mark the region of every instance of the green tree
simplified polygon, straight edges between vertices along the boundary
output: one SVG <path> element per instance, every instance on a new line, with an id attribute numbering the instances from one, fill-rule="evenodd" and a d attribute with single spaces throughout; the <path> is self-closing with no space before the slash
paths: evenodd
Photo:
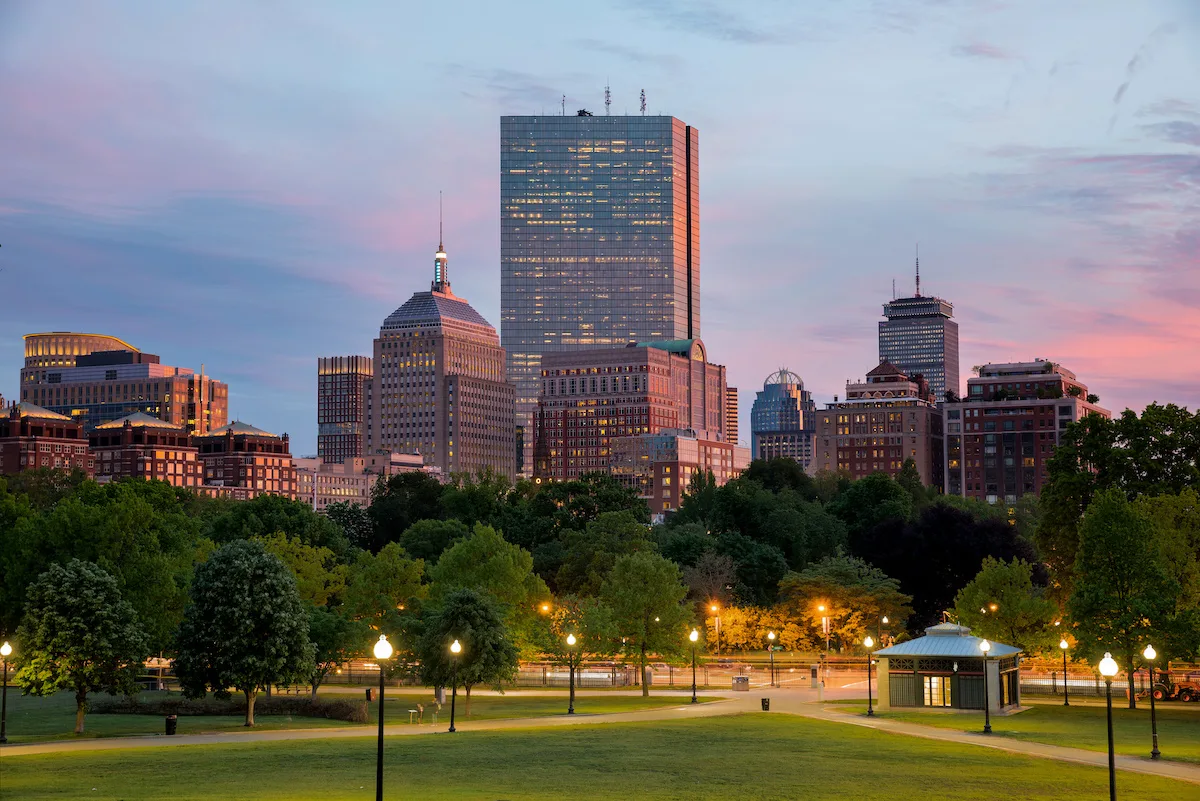
<path id="1" fill-rule="evenodd" d="M 341 533 L 354 548 L 369 548 L 373 540 L 373 523 L 367 508 L 360 504 L 348 501 L 342 501 L 327 505 L 325 509 L 325 516 L 340 529 Z"/>
<path id="2" fill-rule="evenodd" d="M 712 551 L 707 551 L 692 565 L 684 568 L 682 572 L 683 580 L 689 588 L 689 596 L 699 605 L 707 605 L 714 601 L 723 605 L 730 601 L 738 581 L 736 565 L 731 557 Z"/>
<path id="3" fill-rule="evenodd" d="M 350 660 L 370 653 L 371 630 L 362 622 L 351 620 L 339 613 L 319 606 L 308 605 L 309 638 L 314 647 L 314 670 L 309 681 L 314 696 L 330 671 Z"/>
<path id="4" fill-rule="evenodd" d="M 246 726 L 254 726 L 254 705 L 259 689 L 276 684 L 308 683 L 314 674 L 314 648 L 309 638 L 309 617 L 297 591 L 295 577 L 279 558 L 269 553 L 258 542 L 236 541 L 220 547 L 204 564 L 197 566 L 191 589 L 191 604 L 186 611 L 177 637 L 178 649 L 173 665 L 185 696 L 199 699 L 210 689 L 219 697 L 228 697 L 230 686 L 243 693 L 246 699 Z"/>
<path id="5" fill-rule="evenodd" d="M 641 551 L 618 558 L 602 587 L 601 600 L 613 610 L 613 620 L 617 630 L 635 652 L 642 680 L 642 695 L 649 696 L 649 688 L 644 679 L 648 656 L 654 652 L 669 658 L 681 653 L 685 637 L 685 626 L 692 616 L 682 603 L 688 590 L 682 583 L 679 569 L 674 563 L 653 552 Z"/>
<path id="6" fill-rule="evenodd" d="M 885 614 L 894 624 L 901 624 L 912 612 L 911 597 L 901 592 L 899 582 L 861 559 L 849 556 L 827 557 L 799 572 L 788 573 L 780 583 L 780 601 L 775 610 L 784 612 L 784 617 L 800 625 L 804 633 L 803 641 L 810 646 L 824 644 L 825 636 L 822 630 L 822 618 L 829 617 L 830 639 L 842 649 L 856 645 L 868 634 L 874 635 L 878 629 L 878 622 Z"/>
<path id="7" fill-rule="evenodd" d="M 22 648 L 18 655 L 15 683 L 28 694 L 47 696 L 64 689 L 73 692 L 76 704 L 76 734 L 83 734 L 89 693 L 132 694 L 138 692 L 137 678 L 147 654 L 147 638 L 131 605 L 122 599 L 115 578 L 95 564 L 73 559 L 65 565 L 53 564 L 29 587 L 26 614 L 17 635 Z"/>
<path id="8" fill-rule="evenodd" d="M 508 497 L 513 488 L 511 482 L 507 477 L 489 468 L 473 476 L 465 474 L 456 474 L 442 492 L 441 503 L 447 518 L 456 520 L 469 527 L 479 523 L 493 525 L 502 524 L 502 512 L 508 504 Z"/>
<path id="9" fill-rule="evenodd" d="M 420 471 L 397 474 L 378 481 L 372 491 L 372 501 L 368 510 L 373 524 L 373 533 L 371 541 L 366 547 L 373 552 L 377 552 L 387 544 L 398 540 L 403 532 L 420 520 L 439 519 L 442 515 L 441 499 L 443 488 L 436 478 Z"/>
<path id="10" fill-rule="evenodd" d="M 351 618 L 363 621 L 374 629 L 388 634 L 396 647 L 411 647 L 410 629 L 414 603 L 425 597 L 426 587 L 421 583 L 426 568 L 423 560 L 410 558 L 397 542 L 386 544 L 377 554 L 362 551 L 350 568 L 345 598 L 344 609 Z"/>
<path id="11" fill-rule="evenodd" d="M 1033 584 L 1033 567 L 1027 562 L 1018 558 L 1008 562 L 986 556 L 979 574 L 958 593 L 955 600 L 955 611 L 960 623 L 971 628 L 976 635 L 1019 647 L 1028 654 L 1052 652 L 1059 640 L 1052 623 L 1059 617 L 1057 605 L 1044 597 L 1044 589 Z"/>
<path id="12" fill-rule="evenodd" d="M 281 532 L 272 535 L 256 537 L 252 540 L 261 543 L 266 551 L 278 557 L 293 572 L 301 600 L 319 606 L 326 606 L 332 599 L 339 601 L 345 590 L 348 568 L 339 562 L 333 552 L 327 548 L 308 545 Z"/>
<path id="13" fill-rule="evenodd" d="M 719 490 L 714 476 L 711 470 L 698 470 L 692 474 L 690 485 L 681 500 L 680 508 L 672 518 L 670 522 L 673 527 L 682 524 L 693 524 L 705 530 L 711 530 L 714 524 Z"/>
<path id="14" fill-rule="evenodd" d="M 459 520 L 440 520 L 429 519 L 416 522 L 402 533 L 398 541 L 405 551 L 414 558 L 422 559 L 431 564 L 436 562 L 443 552 L 454 542 L 469 535 L 470 529 Z"/>
<path id="15" fill-rule="evenodd" d="M 628 511 L 604 512 L 594 520 L 588 522 L 583 532 L 568 530 L 563 533 L 564 559 L 556 577 L 556 587 L 560 593 L 593 596 L 597 595 L 601 585 L 619 556 L 642 550 L 654 550 L 654 545 L 649 539 L 649 530 Z"/>
<path id="16" fill-rule="evenodd" d="M 552 661 L 559 664 L 568 664 L 573 660 L 578 664 L 583 661 L 611 656 L 619 645 L 619 638 L 611 610 L 597 598 L 565 595 L 556 600 L 547 614 L 541 616 L 536 631 L 536 641 L 541 651 Z M 567 635 L 575 635 L 576 641 L 574 646 L 567 645 Z"/>
<path id="17" fill-rule="evenodd" d="M 307 545 L 328 548 L 341 557 L 349 552 L 350 544 L 340 527 L 324 516 L 318 514 L 306 503 L 271 494 L 262 494 L 250 500 L 231 504 L 220 514 L 210 521 L 206 535 L 219 545 L 237 540 L 267 536 L 280 532 Z"/>
<path id="18" fill-rule="evenodd" d="M 737 580 L 734 593 L 746 603 L 762 605 L 773 602 L 777 595 L 779 582 L 788 571 L 788 564 L 781 551 L 772 545 L 756 541 L 742 534 L 729 532 L 717 536 L 717 552 L 733 559 Z"/>
<path id="19" fill-rule="evenodd" d="M 652 533 L 660 553 L 685 568 L 696 564 L 706 552 L 714 550 L 716 546 L 716 539 L 699 523 L 674 524 L 674 522 L 670 525 L 653 527 Z"/>
<path id="20" fill-rule="evenodd" d="M 900 472 L 896 478 L 897 484 L 912 496 L 912 509 L 919 509 L 930 501 L 930 493 L 921 478 L 914 458 L 904 459 Z"/>
<path id="21" fill-rule="evenodd" d="M 1154 542 L 1155 531 L 1152 522 L 1142 514 L 1117 490 L 1106 490 L 1095 495 L 1086 512 L 1081 526 L 1075 569 L 1075 582 L 1068 609 L 1079 648 L 1095 661 L 1105 651 L 1113 653 L 1128 672 L 1131 687 L 1136 657 L 1144 640 L 1173 629 L 1174 600 L 1181 588 L 1167 573 Z M 1136 707 L 1136 695 L 1129 694 L 1130 709 Z M 1163 653 L 1165 660 L 1177 654 Z"/>
<path id="22" fill-rule="evenodd" d="M 639 523 L 649 523 L 650 517 L 649 509 L 644 500 L 631 488 L 624 485 L 609 473 L 587 473 L 577 479 L 551 483 L 542 487 L 530 500 L 530 510 L 533 514 L 550 520 L 555 535 L 565 529 L 582 530 L 590 520 L 594 520 L 605 512 L 629 511 Z"/>
<path id="23" fill-rule="evenodd" d="M 885 473 L 874 473 L 854 482 L 829 503 L 828 510 L 844 521 L 852 536 L 868 531 L 880 523 L 890 520 L 910 520 L 913 510 L 913 499 L 909 492 Z"/>
<path id="24" fill-rule="evenodd" d="M 753 460 L 743 475 L 746 480 L 755 482 L 770 492 L 779 493 L 787 489 L 793 490 L 806 500 L 814 500 L 818 497 L 812 479 L 804 470 L 800 463 L 793 459 L 785 457 L 778 457 L 768 460 Z"/>
<path id="25" fill-rule="evenodd" d="M 511 639 L 501 613 L 492 596 L 469 589 L 457 589 L 443 597 L 437 604 L 428 610 L 418 648 L 421 681 L 436 687 L 453 686 L 453 682 L 463 685 L 466 691 L 466 714 L 470 716 L 470 695 L 472 687 L 479 684 L 490 685 L 499 690 L 514 677 L 518 667 L 518 649 Z M 450 646 L 457 639 L 463 648 L 457 659 L 451 655 Z"/>

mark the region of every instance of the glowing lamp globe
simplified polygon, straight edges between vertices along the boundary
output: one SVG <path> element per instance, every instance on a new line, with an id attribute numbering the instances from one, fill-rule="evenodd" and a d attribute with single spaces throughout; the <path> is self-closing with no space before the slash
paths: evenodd
<path id="1" fill-rule="evenodd" d="M 460 653 L 462 649 L 460 642 L 456 639 L 450 646 L 450 651 L 456 655 Z"/>
<path id="2" fill-rule="evenodd" d="M 393 655 L 393 648 L 386 638 L 386 635 L 380 635 L 379 640 L 373 645 L 373 654 L 377 660 L 387 660 Z"/>
<path id="3" fill-rule="evenodd" d="M 775 633 L 772 631 L 770 632 L 769 632 L 767 636 L 769 641 L 774 641 L 776 637 Z"/>
<path id="4" fill-rule="evenodd" d="M 1152 645 L 1147 645 L 1147 646 L 1143 653 L 1144 658 L 1149 661 L 1152 661 L 1156 658 L 1157 654 L 1155 650 Z"/>
<path id="5" fill-rule="evenodd" d="M 864 640 L 863 644 L 865 648 L 869 649 L 873 647 L 875 643 L 872 637 L 868 635 Z"/>
<path id="6" fill-rule="evenodd" d="M 576 644 L 577 640 L 574 634 L 569 634 L 567 638 L 566 637 L 566 642 L 568 646 L 573 646 Z"/>
<path id="7" fill-rule="evenodd" d="M 979 647 L 980 651 L 986 655 L 991 649 L 991 644 L 986 639 L 980 640 Z"/>
<path id="8" fill-rule="evenodd" d="M 1064 638 L 1059 642 L 1059 647 L 1064 650 L 1069 649 L 1069 644 Z"/>
<path id="9" fill-rule="evenodd" d="M 880 621 L 884 624 L 888 624 L 889 623 L 889 619 L 886 615 L 882 617 L 882 621 Z"/>
<path id="10" fill-rule="evenodd" d="M 1111 654 L 1106 652 L 1103 657 L 1098 666 L 1099 672 L 1106 678 L 1111 678 L 1119 673 L 1119 667 L 1116 661 L 1112 658 Z"/>
<path id="11" fill-rule="evenodd" d="M 12 654 L 13 649 L 11 645 L 6 641 L 0 646 L 0 656 L 7 657 Z"/>
<path id="12" fill-rule="evenodd" d="M 689 640 L 694 643 L 697 642 L 699 636 L 697 630 L 693 629 L 689 635 Z"/>

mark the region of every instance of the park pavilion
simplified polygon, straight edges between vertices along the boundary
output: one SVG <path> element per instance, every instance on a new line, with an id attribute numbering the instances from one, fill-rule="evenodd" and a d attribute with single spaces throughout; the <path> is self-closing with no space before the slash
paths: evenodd
<path id="1" fill-rule="evenodd" d="M 998 712 L 1019 707 L 1019 648 L 992 642 L 986 656 L 980 648 L 981 638 L 972 636 L 969 628 L 950 623 L 925 628 L 925 636 L 876 651 L 878 666 L 879 705 L 882 710 L 891 707 L 929 707 L 983 710 L 984 706 L 986 669 L 986 694 L 991 711 Z"/>

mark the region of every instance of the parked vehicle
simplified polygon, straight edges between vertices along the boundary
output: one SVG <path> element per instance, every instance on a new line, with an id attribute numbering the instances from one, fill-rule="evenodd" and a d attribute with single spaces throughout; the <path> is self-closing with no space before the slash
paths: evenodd
<path id="1" fill-rule="evenodd" d="M 1185 702 L 1200 702 L 1200 682 L 1193 681 L 1189 675 L 1188 680 L 1174 681 L 1168 672 L 1160 672 L 1155 677 L 1151 690 L 1155 701 L 1168 701 L 1177 700 Z"/>

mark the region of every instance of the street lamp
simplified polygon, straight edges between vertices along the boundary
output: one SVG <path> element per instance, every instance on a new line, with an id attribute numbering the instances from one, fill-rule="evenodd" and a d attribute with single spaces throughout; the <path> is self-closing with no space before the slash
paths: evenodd
<path id="1" fill-rule="evenodd" d="M 383 766 L 384 744 L 384 724 L 385 662 L 393 655 L 393 647 L 388 641 L 385 635 L 381 634 L 379 640 L 373 645 L 373 653 L 378 664 L 380 675 L 378 723 L 376 801 L 383 801 Z"/>
<path id="2" fill-rule="evenodd" d="M 719 656 L 720 650 L 720 627 L 719 606 L 715 603 L 710 606 L 710 611 L 714 614 L 716 627 L 716 652 Z"/>
<path id="3" fill-rule="evenodd" d="M 574 648 L 577 642 L 576 636 L 572 633 L 567 636 L 566 641 L 568 649 L 568 658 L 570 682 L 570 690 L 568 714 L 574 714 L 575 682 L 575 665 Z"/>
<path id="4" fill-rule="evenodd" d="M 871 688 L 871 649 L 875 646 L 875 642 L 868 634 L 862 643 L 867 651 L 867 663 L 868 705 L 867 716 L 874 716 L 873 710 Z"/>
<path id="5" fill-rule="evenodd" d="M 1113 735 L 1111 687 L 1113 677 L 1119 672 L 1119 666 L 1107 651 L 1098 666 L 1099 671 L 1104 678 L 1106 686 L 1107 723 L 1108 733 L 1108 754 L 1110 801 L 1116 801 L 1115 774 L 1115 759 Z"/>
<path id="6" fill-rule="evenodd" d="M 1151 759 L 1158 759 L 1160 756 L 1156 723 L 1156 715 L 1154 697 L 1154 664 L 1157 654 L 1153 646 L 1148 644 L 1142 655 L 1147 661 L 1150 674 L 1150 696 L 1152 731 L 1152 744 Z"/>
<path id="7" fill-rule="evenodd" d="M 825 615 L 826 607 L 823 603 L 818 605 L 818 610 L 822 615 L 822 628 L 825 635 L 826 643 L 826 653 L 827 657 L 830 649 L 830 632 L 831 626 L 829 617 Z"/>
<path id="8" fill-rule="evenodd" d="M 877 639 L 880 644 L 883 644 L 882 633 L 882 625 L 888 625 L 890 621 L 887 615 L 883 615 L 877 626 Z"/>
<path id="9" fill-rule="evenodd" d="M 12 654 L 13 648 L 6 640 L 0 647 L 0 657 L 3 663 L 3 683 L 0 687 L 0 744 L 7 744 L 6 729 L 6 709 L 7 679 L 8 657 Z"/>
<path id="10" fill-rule="evenodd" d="M 775 680 L 774 657 L 773 659 L 774 650 L 774 646 L 773 644 L 776 637 L 775 632 L 771 631 L 767 635 L 769 643 L 768 647 L 770 656 L 770 675 L 771 679 L 770 686 L 776 686 Z"/>
<path id="11" fill-rule="evenodd" d="M 692 644 L 692 696 L 691 703 L 697 703 L 696 686 L 696 644 L 700 635 L 694 627 L 689 635 L 689 639 Z"/>
<path id="12" fill-rule="evenodd" d="M 1064 696 L 1064 706 L 1069 706 L 1069 694 L 1067 676 L 1067 651 L 1070 645 L 1065 638 L 1060 640 L 1059 646 L 1062 651 L 1063 657 L 1063 674 Z"/>
<path id="13" fill-rule="evenodd" d="M 450 646 L 452 667 L 452 697 L 451 712 L 449 732 L 454 733 L 456 729 L 454 724 L 457 683 L 457 668 L 459 656 L 462 650 L 462 646 L 456 638 Z"/>
<path id="14" fill-rule="evenodd" d="M 991 644 L 985 639 L 980 641 L 978 646 L 983 655 L 983 661 L 985 688 L 985 722 L 984 733 L 991 734 L 992 730 L 990 723 L 990 704 L 988 678 L 987 659 L 988 652 L 991 650 Z"/>

